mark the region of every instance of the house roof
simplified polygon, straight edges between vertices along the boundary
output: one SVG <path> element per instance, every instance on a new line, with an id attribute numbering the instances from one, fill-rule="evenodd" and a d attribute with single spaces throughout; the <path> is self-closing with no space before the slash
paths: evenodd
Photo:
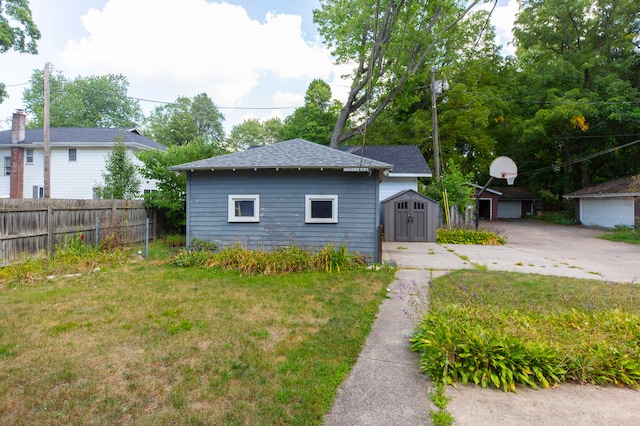
<path id="1" fill-rule="evenodd" d="M 534 200 L 535 196 L 530 192 L 524 188 L 520 187 L 510 186 L 504 187 L 494 187 L 493 190 L 499 192 L 499 199 L 506 200 L 520 201 L 527 200 Z"/>
<path id="2" fill-rule="evenodd" d="M 640 174 L 637 175 L 625 177 L 609 181 L 596 185 L 584 188 L 563 196 L 563 197 L 568 199 L 575 198 L 590 198 L 609 197 L 632 196 L 640 196 Z"/>
<path id="3" fill-rule="evenodd" d="M 407 189 L 392 195 L 381 201 L 381 203 L 385 203 L 395 199 L 399 199 L 405 197 L 405 196 L 421 198 L 422 199 L 437 204 L 438 202 L 412 189 Z"/>
<path id="4" fill-rule="evenodd" d="M 134 147 L 141 149 L 159 149 L 166 150 L 165 146 L 140 134 L 138 130 L 134 129 L 102 128 L 51 128 L 49 136 L 51 146 L 84 146 L 88 147 L 103 146 L 109 146 L 113 144 L 114 140 L 122 130 L 124 137 L 125 146 Z M 44 139 L 42 127 L 37 129 L 27 129 L 25 132 L 25 141 L 17 143 L 20 145 L 42 146 Z M 0 146 L 11 145 L 11 130 L 0 131 Z"/>
<path id="5" fill-rule="evenodd" d="M 357 155 L 363 155 L 366 157 L 394 165 L 390 175 L 402 175 L 414 177 L 432 177 L 432 172 L 427 163 L 418 146 L 414 145 L 372 145 L 370 146 L 341 146 L 340 150 Z"/>
<path id="6" fill-rule="evenodd" d="M 347 153 L 302 139 L 298 138 L 282 142 L 258 147 L 235 153 L 206 159 L 170 167 L 173 171 L 256 169 L 274 168 L 279 169 L 353 169 L 353 171 L 361 171 L 373 169 L 392 169 L 392 165 L 376 160 Z"/>

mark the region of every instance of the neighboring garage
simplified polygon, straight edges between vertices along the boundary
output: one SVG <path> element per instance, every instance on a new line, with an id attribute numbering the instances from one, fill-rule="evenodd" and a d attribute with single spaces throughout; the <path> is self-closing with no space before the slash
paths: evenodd
<path id="1" fill-rule="evenodd" d="M 640 226 L 640 175 L 637 175 L 618 179 L 582 189 L 563 197 L 576 200 L 576 216 L 583 225 L 612 228 L 617 225 L 634 226 Z"/>
<path id="2" fill-rule="evenodd" d="M 506 187 L 497 187 L 487 188 L 480 198 L 479 203 L 479 217 L 486 220 L 505 219 L 516 219 L 523 218 L 533 212 L 534 201 L 535 197 L 530 192 L 523 188 L 508 186 Z M 483 188 L 478 185 L 472 185 L 476 188 L 477 193 Z"/>

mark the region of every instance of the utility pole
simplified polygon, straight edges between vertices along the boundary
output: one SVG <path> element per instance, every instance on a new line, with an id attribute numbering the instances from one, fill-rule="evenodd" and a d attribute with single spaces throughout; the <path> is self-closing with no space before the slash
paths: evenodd
<path id="1" fill-rule="evenodd" d="M 435 67 L 432 67 L 430 77 L 431 82 L 432 108 L 433 147 L 434 151 L 434 161 L 435 175 L 436 179 L 440 179 L 440 165 L 439 142 L 438 116 L 437 113 L 437 96 L 450 88 L 446 80 L 435 80 Z"/>
<path id="2" fill-rule="evenodd" d="M 437 95 L 435 76 L 435 67 L 432 67 L 430 77 L 431 75 L 431 86 L 432 108 L 433 147 L 434 155 L 434 170 L 436 179 L 440 179 L 440 169 L 439 146 L 438 117 L 437 116 L 437 105 L 436 101 Z"/>
<path id="3" fill-rule="evenodd" d="M 48 61 L 45 65 L 44 74 L 44 101 L 43 124 L 43 139 L 44 161 L 44 188 L 43 193 L 45 199 L 50 198 L 50 161 L 51 157 L 50 142 L 50 98 L 49 75 L 49 70 L 50 64 Z"/>

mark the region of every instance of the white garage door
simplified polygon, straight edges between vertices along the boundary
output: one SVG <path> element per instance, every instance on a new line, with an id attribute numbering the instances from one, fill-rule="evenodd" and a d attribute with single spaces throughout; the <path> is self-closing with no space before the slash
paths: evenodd
<path id="1" fill-rule="evenodd" d="M 498 218 L 500 219 L 517 218 L 521 218 L 521 202 L 517 201 L 498 201 Z"/>
<path id="2" fill-rule="evenodd" d="M 634 222 L 634 205 L 633 198 L 628 197 L 626 198 L 600 198 L 588 199 L 584 198 L 580 200 L 580 220 L 582 224 L 587 225 L 613 228 L 617 225 L 622 225 L 633 226 Z"/>

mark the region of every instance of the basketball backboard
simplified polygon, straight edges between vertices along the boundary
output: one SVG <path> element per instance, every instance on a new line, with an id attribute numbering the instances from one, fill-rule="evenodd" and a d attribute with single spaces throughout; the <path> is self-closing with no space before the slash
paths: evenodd
<path id="1" fill-rule="evenodd" d="M 500 156 L 495 158 L 491 164 L 489 172 L 491 177 L 497 178 L 506 179 L 508 184 L 509 185 L 513 185 L 514 181 L 517 176 L 518 172 L 517 166 L 514 161 L 510 158 L 505 156 Z"/>

